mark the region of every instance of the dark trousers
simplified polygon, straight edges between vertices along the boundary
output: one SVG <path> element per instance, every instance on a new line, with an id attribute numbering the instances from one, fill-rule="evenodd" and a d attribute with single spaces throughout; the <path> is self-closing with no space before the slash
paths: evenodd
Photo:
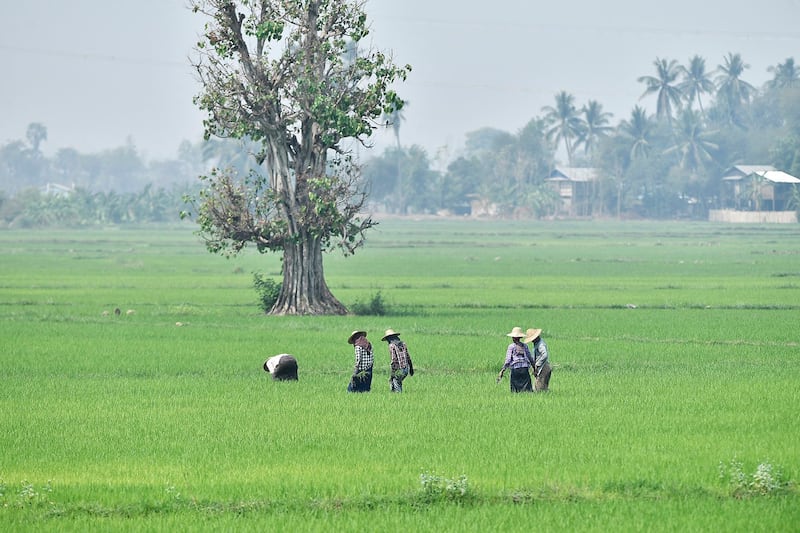
<path id="1" fill-rule="evenodd" d="M 391 371 L 390 380 L 390 390 L 393 392 L 402 392 L 402 387 L 403 381 L 409 374 L 409 367 L 404 367 L 406 368 L 401 368 Z"/>
<path id="2" fill-rule="evenodd" d="M 368 371 L 363 371 L 353 375 L 347 388 L 347 392 L 368 392 L 371 390 L 372 374 L 372 370 Z"/>
<path id="3" fill-rule="evenodd" d="M 511 369 L 510 382 L 510 388 L 511 392 L 532 392 L 532 386 L 530 373 L 528 367 L 519 368 Z"/>

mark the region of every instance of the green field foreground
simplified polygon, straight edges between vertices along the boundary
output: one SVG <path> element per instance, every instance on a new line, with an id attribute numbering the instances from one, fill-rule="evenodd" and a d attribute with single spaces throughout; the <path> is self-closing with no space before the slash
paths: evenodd
<path id="1" fill-rule="evenodd" d="M 78 231 L 0 231 L 0 531 L 404 531 L 800 531 L 800 226 L 658 222 L 382 220 L 357 256 L 326 256 L 326 278 L 334 294 L 351 308 L 379 298 L 388 314 L 338 317 L 267 317 L 259 310 L 252 273 L 279 278 L 280 257 L 249 252 L 230 260 L 207 253 L 190 225 Z M 555 366 L 549 394 L 511 395 L 507 380 L 495 385 L 512 326 L 543 328 Z M 353 357 L 347 337 L 353 329 L 366 329 L 377 351 L 372 393 L 352 396 L 345 392 Z M 379 337 L 391 326 L 408 342 L 417 372 L 399 396 L 388 392 L 388 350 Z M 273 383 L 260 366 L 268 356 L 285 352 L 298 356 L 300 382 Z"/>

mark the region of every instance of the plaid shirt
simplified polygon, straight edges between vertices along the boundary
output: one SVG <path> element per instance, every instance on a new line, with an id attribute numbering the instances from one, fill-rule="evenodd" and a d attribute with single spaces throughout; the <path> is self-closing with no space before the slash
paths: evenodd
<path id="1" fill-rule="evenodd" d="M 410 366 L 411 362 L 407 347 L 402 341 L 389 342 L 389 348 L 391 359 L 391 369 L 395 370 L 403 368 L 407 368 Z"/>
<path id="2" fill-rule="evenodd" d="M 526 344 L 519 344 L 513 343 L 508 346 L 506 358 L 502 369 L 510 368 L 512 369 L 525 368 L 533 365 L 534 362 L 531 356 L 530 350 Z"/>
<path id="3" fill-rule="evenodd" d="M 374 364 L 374 356 L 372 351 L 357 345 L 355 347 L 355 364 L 354 373 L 358 373 L 364 371 L 371 371 Z"/>

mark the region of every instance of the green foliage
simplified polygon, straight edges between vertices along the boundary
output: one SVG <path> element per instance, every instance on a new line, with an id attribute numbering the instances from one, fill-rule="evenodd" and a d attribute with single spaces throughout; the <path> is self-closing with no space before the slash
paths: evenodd
<path id="1" fill-rule="evenodd" d="M 467 476 L 463 474 L 456 478 L 450 479 L 433 473 L 423 472 L 420 476 L 420 481 L 422 489 L 422 500 L 428 502 L 446 500 L 444 501 L 461 502 L 468 500 L 472 495 L 470 491 Z"/>
<path id="2" fill-rule="evenodd" d="M 253 285 L 259 297 L 259 306 L 265 313 L 269 312 L 278 298 L 281 288 L 281 283 L 271 278 L 266 278 L 256 271 L 253 275 Z"/>
<path id="3" fill-rule="evenodd" d="M 253 35 L 260 39 L 265 39 L 269 41 L 274 41 L 281 40 L 285 25 L 282 21 L 265 20 L 258 24 L 252 32 Z"/>
<path id="4" fill-rule="evenodd" d="M 361 213 L 367 196 L 360 186 L 358 165 L 351 162 L 350 148 L 341 143 L 348 139 L 362 141 L 371 134 L 376 120 L 387 108 L 400 109 L 404 103 L 390 86 L 405 79 L 411 67 L 395 65 L 391 55 L 374 49 L 359 49 L 359 40 L 368 34 L 363 2 L 350 0 L 339 2 L 312 0 L 302 2 L 195 0 L 190 4 L 209 19 L 196 64 L 204 87 L 195 102 L 207 115 L 204 137 L 245 138 L 260 145 L 256 158 L 259 166 L 244 177 L 228 170 L 215 169 L 203 178 L 208 185 L 196 200 L 200 233 L 210 252 L 234 256 L 252 243 L 261 251 L 282 251 L 287 275 L 298 281 L 280 295 L 272 311 L 277 314 L 345 314 L 346 309 L 325 286 L 322 253 L 336 246 L 349 256 L 363 243 L 364 233 L 375 224 Z M 337 158 L 329 164 L 331 153 Z"/>
<path id="5" fill-rule="evenodd" d="M 190 187 L 155 188 L 149 185 L 139 192 L 122 193 L 108 192 L 92 192 L 86 189 L 79 188 L 65 194 L 51 194 L 43 193 L 36 189 L 30 189 L 17 194 L 14 198 L 0 203 L 0 227 L 25 228 L 39 228 L 107 226 L 167 222 L 176 222 L 185 216 L 181 211 L 185 204 L 185 196 Z"/>
<path id="6" fill-rule="evenodd" d="M 357 299 L 350 308 L 354 314 L 362 316 L 382 316 L 386 315 L 388 311 L 386 303 L 380 291 L 375 292 L 367 303 Z"/>
<path id="7" fill-rule="evenodd" d="M 788 491 L 794 484 L 784 478 L 780 468 L 774 466 L 768 461 L 760 462 L 752 474 L 747 474 L 741 462 L 733 459 L 729 464 L 719 463 L 720 478 L 727 484 L 732 496 L 739 498 L 758 496 L 774 496 Z"/>
<path id="8" fill-rule="evenodd" d="M 53 505 L 51 498 L 53 490 L 51 479 L 38 487 L 27 480 L 21 480 L 18 490 L 13 491 L 0 479 L 0 508 L 9 507 L 22 509 L 39 508 L 45 508 Z"/>

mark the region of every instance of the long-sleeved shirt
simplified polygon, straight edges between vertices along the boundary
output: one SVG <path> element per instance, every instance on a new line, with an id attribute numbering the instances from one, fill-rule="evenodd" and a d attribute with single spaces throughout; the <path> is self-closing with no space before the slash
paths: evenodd
<path id="1" fill-rule="evenodd" d="M 371 371 L 374 364 L 374 356 L 372 350 L 355 344 L 355 362 L 354 373 L 358 373 L 364 371 Z"/>
<path id="2" fill-rule="evenodd" d="M 512 369 L 529 367 L 534 365 L 534 361 L 532 357 L 529 349 L 526 344 L 521 344 L 511 343 L 508 347 L 503 369 L 510 368 Z"/>
<path id="3" fill-rule="evenodd" d="M 543 366 L 549 363 L 549 355 L 548 348 L 544 340 L 540 338 L 533 343 L 534 375 L 538 376 Z"/>
<path id="4" fill-rule="evenodd" d="M 391 360 L 391 369 L 396 370 L 402 368 L 408 368 L 412 364 L 410 356 L 408 352 L 407 346 L 404 342 L 397 340 L 389 343 L 389 349 Z"/>

